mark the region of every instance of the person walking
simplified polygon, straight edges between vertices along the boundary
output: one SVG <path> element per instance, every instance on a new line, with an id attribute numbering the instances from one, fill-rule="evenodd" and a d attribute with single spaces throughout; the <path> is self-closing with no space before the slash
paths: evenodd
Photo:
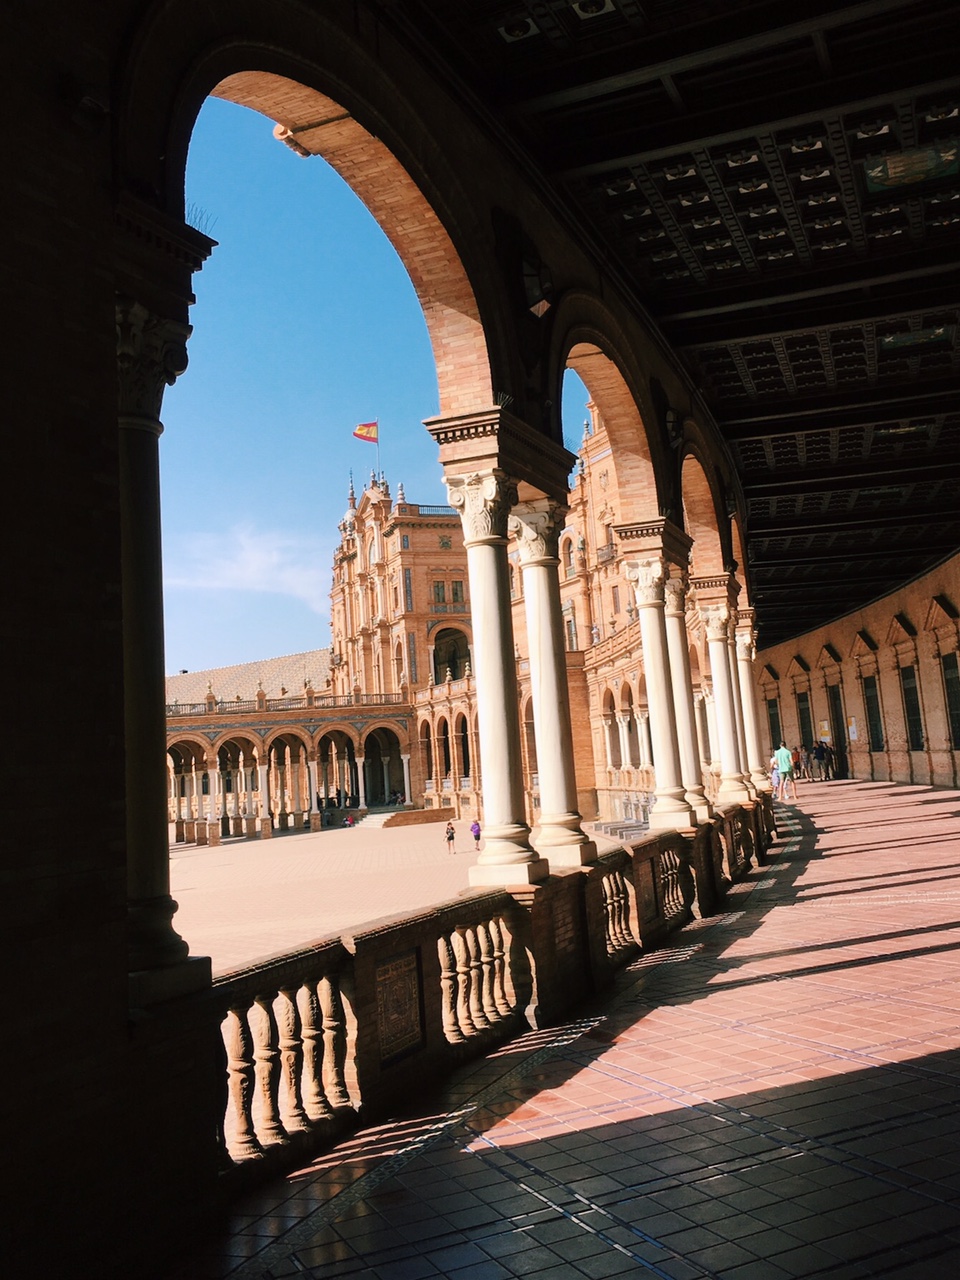
<path id="1" fill-rule="evenodd" d="M 825 780 L 826 755 L 826 743 L 821 739 L 816 744 L 813 754 L 819 781 Z"/>
<path id="2" fill-rule="evenodd" d="M 471 825 L 470 830 L 472 836 L 475 842 L 475 850 L 479 851 L 480 845 L 481 828 L 478 820 L 475 818 Z"/>
<path id="3" fill-rule="evenodd" d="M 793 754 L 786 744 L 782 741 L 774 756 L 779 775 L 779 790 L 778 799 L 782 802 L 787 802 L 788 798 L 787 793 L 791 784 L 793 789 L 793 801 L 797 801 L 797 792 L 793 759 Z"/>
<path id="4" fill-rule="evenodd" d="M 456 832 L 452 821 L 447 822 L 445 832 L 445 839 L 447 846 L 448 853 L 452 854 L 455 853 L 454 844 Z"/>

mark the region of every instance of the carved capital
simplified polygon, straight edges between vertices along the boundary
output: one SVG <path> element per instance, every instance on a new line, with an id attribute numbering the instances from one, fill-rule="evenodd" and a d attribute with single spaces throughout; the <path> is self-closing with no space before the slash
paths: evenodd
<path id="1" fill-rule="evenodd" d="M 648 559 L 623 561 L 621 567 L 624 577 L 633 585 L 636 603 L 638 607 L 662 604 L 664 599 L 664 584 L 667 572 L 667 563 L 660 557 L 653 557 Z"/>
<path id="2" fill-rule="evenodd" d="M 738 660 L 743 660 L 751 662 L 754 660 L 756 652 L 754 637 L 752 631 L 737 630 L 736 635 L 736 650 Z"/>
<path id="3" fill-rule="evenodd" d="M 677 616 L 683 616 L 685 612 L 686 594 L 687 584 L 682 576 L 672 576 L 664 584 L 665 613 L 670 615 Z"/>
<path id="4" fill-rule="evenodd" d="M 495 470 L 461 476 L 453 476 L 445 481 L 450 503 L 459 513 L 464 533 L 464 546 L 506 541 L 508 516 L 517 499 L 517 484 L 501 472 Z"/>
<path id="5" fill-rule="evenodd" d="M 727 641 L 729 636 L 729 627 L 731 619 L 731 611 L 727 603 L 719 603 L 701 607 L 701 614 L 705 624 L 708 641 Z"/>
<path id="6" fill-rule="evenodd" d="M 172 384 L 188 365 L 186 344 L 192 330 L 191 326 L 155 315 L 136 300 L 118 296 L 116 307 L 119 407 L 121 417 L 138 418 L 159 424 L 160 411 L 164 387 Z"/>
<path id="7" fill-rule="evenodd" d="M 508 531 L 516 540 L 521 566 L 536 565 L 554 565 L 559 563 L 558 542 L 566 509 L 554 500 L 544 499 L 534 502 L 522 503 L 515 507 L 508 518 Z"/>

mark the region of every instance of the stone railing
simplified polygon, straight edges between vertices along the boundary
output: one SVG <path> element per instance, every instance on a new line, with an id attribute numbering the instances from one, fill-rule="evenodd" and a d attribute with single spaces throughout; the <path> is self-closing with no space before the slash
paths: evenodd
<path id="1" fill-rule="evenodd" d="M 715 913 L 730 882 L 757 856 L 758 805 L 722 814 L 690 836 L 674 832 L 650 833 L 580 869 L 560 869 L 541 885 L 465 892 L 455 901 L 407 916 L 382 920 L 216 980 L 211 993 L 224 1056 L 219 1127 L 222 1161 L 229 1176 L 243 1180 L 287 1168 L 337 1139 L 363 1115 L 365 1123 L 385 1114 L 390 1107 L 524 1029 L 566 1016 L 577 1003 L 605 985 L 633 956 L 656 947 L 694 916 Z"/>

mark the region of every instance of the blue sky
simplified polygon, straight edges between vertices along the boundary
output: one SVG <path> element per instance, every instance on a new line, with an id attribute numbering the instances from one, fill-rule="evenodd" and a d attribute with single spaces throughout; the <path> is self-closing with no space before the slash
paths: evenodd
<path id="1" fill-rule="evenodd" d="M 401 480 L 409 500 L 437 504 L 446 500 L 434 442 L 421 423 L 438 411 L 435 369 L 425 325 L 413 287 L 391 244 L 345 183 L 320 158 L 300 159 L 272 137 L 272 123 L 252 111 L 209 99 L 195 127 L 187 171 L 188 217 L 219 244 L 196 279 L 188 371 L 165 393 L 161 447 L 167 671 L 195 670 L 316 648 L 329 642 L 328 594 L 338 521 L 346 507 L 350 469 L 360 490 L 376 463 L 376 448 L 351 436 L 356 423 L 380 419 L 380 463 L 394 491 Z M 577 443 L 585 396 L 581 385 L 566 388 L 565 407 Z"/>

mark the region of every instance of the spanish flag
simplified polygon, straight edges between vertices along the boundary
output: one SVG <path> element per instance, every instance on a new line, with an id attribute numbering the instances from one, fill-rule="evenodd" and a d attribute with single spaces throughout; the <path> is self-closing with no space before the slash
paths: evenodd
<path id="1" fill-rule="evenodd" d="M 378 443 L 378 420 L 376 421 L 359 424 L 353 432 L 353 436 L 359 439 L 375 443 Z"/>

